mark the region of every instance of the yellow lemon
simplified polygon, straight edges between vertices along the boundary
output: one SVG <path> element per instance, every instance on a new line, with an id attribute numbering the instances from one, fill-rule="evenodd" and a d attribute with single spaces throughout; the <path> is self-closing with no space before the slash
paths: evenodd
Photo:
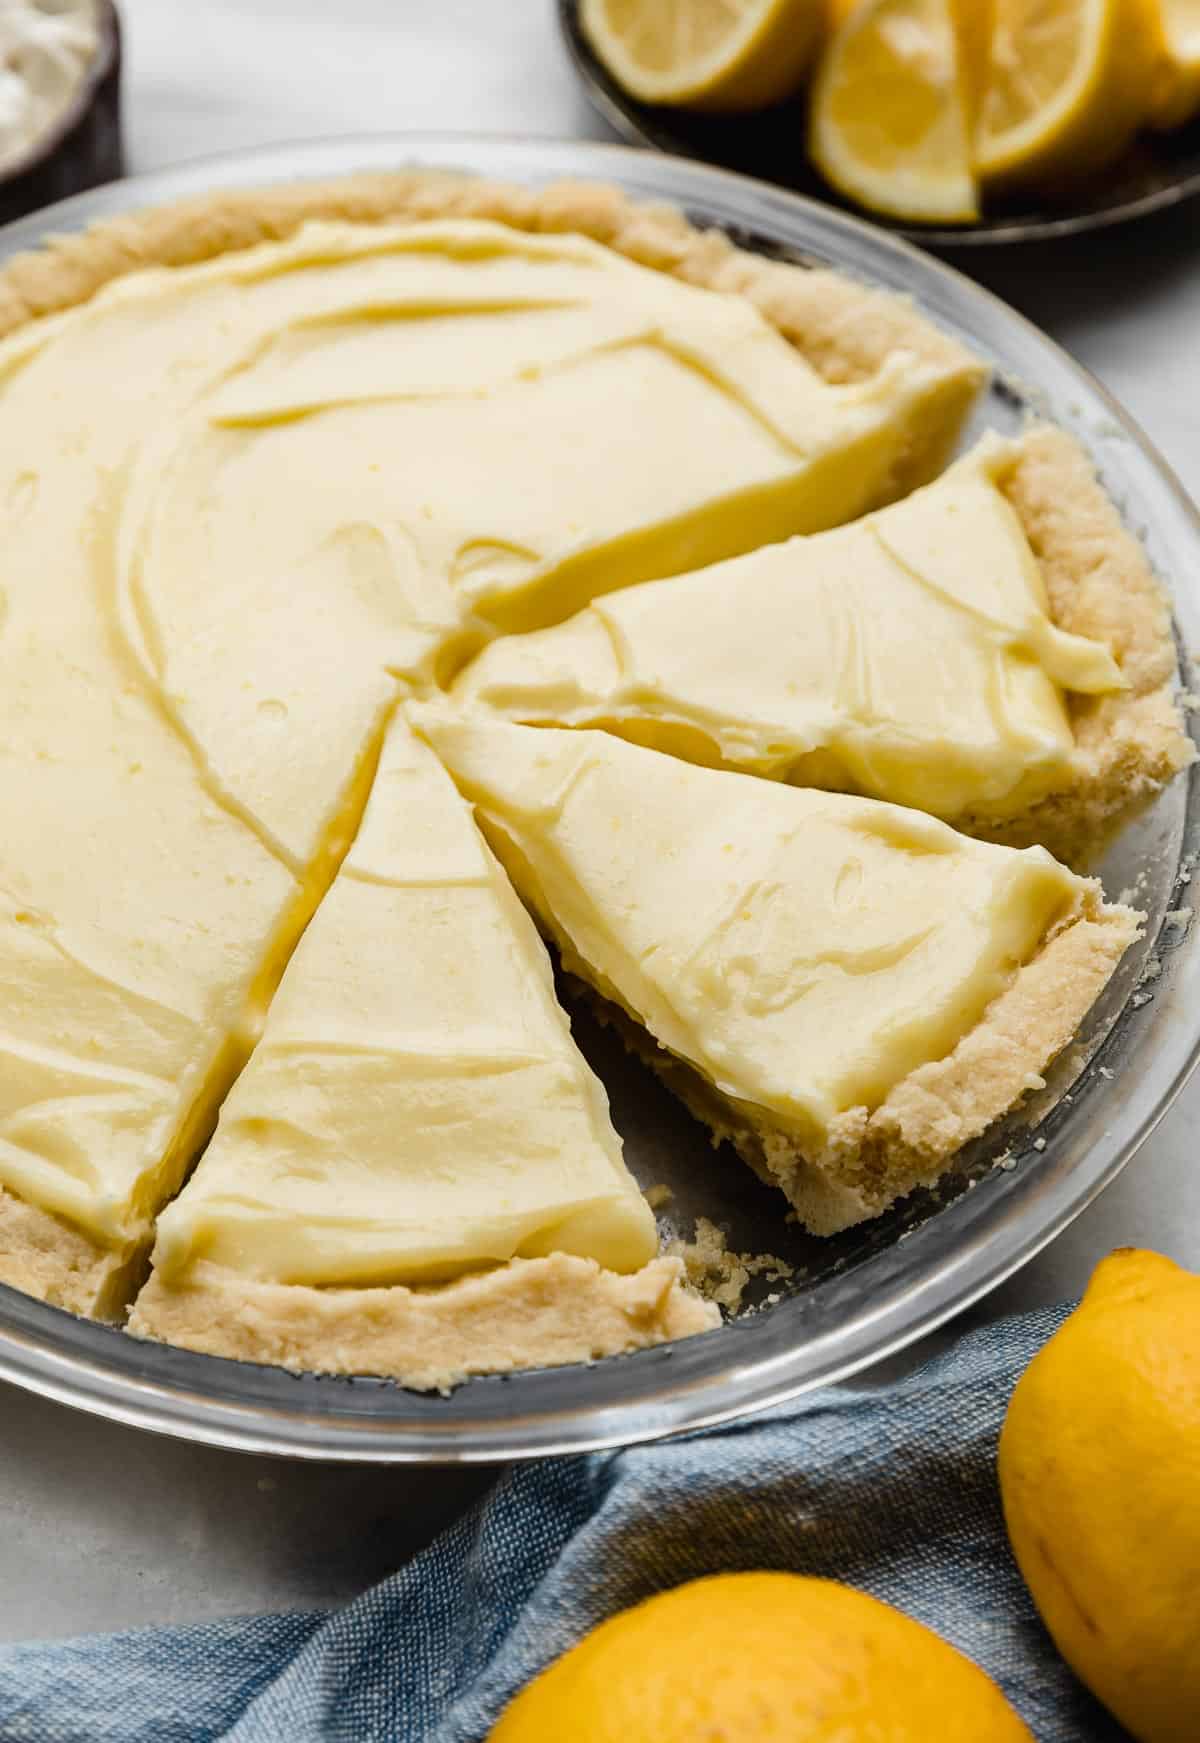
<path id="1" fill-rule="evenodd" d="M 602 1624 L 519 1694 L 491 1733 L 491 1743 L 701 1743 L 932 1743 L 1033 1743 L 1029 1732 L 994 1685 L 976 1666 L 914 1620 L 859 1591 L 828 1581 L 775 1572 L 713 1576 L 661 1594 Z"/>
<path id="2" fill-rule="evenodd" d="M 1016 1558 L 1043 1619 L 1065 1659 L 1141 1743 L 1193 1743 L 1200 1735 L 1200 1279 L 1154 1253 L 1124 1249 L 1099 1265 L 1077 1310 L 1031 1363 L 1014 1391 L 1000 1442 L 999 1471 L 1005 1515 Z"/>
<path id="3" fill-rule="evenodd" d="M 974 143 L 974 168 L 985 184 L 1053 185 L 1073 181 L 1117 157 L 1148 117 L 1162 71 L 1162 35 L 1156 0 L 996 0 L 986 85 L 982 95 Z"/>
<path id="4" fill-rule="evenodd" d="M 790 94 L 803 81 L 826 24 L 826 0 L 583 0 L 580 12 L 581 26 L 601 62 L 625 90 L 643 102 L 718 111 L 740 111 L 763 107 Z"/>
<path id="5" fill-rule="evenodd" d="M 1158 0 L 1164 41 L 1164 55 L 1152 102 L 1151 122 L 1155 127 L 1166 129 L 1182 125 L 1200 112 L 1200 0 Z"/>
<path id="6" fill-rule="evenodd" d="M 978 194 L 970 158 L 973 102 L 971 58 L 953 0 L 861 0 L 847 12 L 821 57 L 813 87 L 809 131 L 809 152 L 824 177 L 844 194 L 874 211 L 905 220 L 967 223 L 978 216 Z M 964 11 L 973 0 L 960 0 Z"/>

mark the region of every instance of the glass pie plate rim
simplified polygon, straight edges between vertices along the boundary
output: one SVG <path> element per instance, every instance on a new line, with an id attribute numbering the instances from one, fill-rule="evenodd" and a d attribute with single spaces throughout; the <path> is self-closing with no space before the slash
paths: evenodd
<path id="1" fill-rule="evenodd" d="M 1089 1058 L 1075 1079 L 1060 1067 L 1034 1108 L 989 1137 L 990 1151 L 939 1207 L 931 1200 L 890 1219 L 872 1247 L 776 1302 L 700 1337 L 591 1364 L 471 1380 L 447 1396 L 416 1394 L 381 1380 L 302 1374 L 142 1342 L 0 1286 L 0 1379 L 120 1422 L 214 1445 L 321 1460 L 445 1463 L 498 1461 L 623 1445 L 726 1420 L 847 1377 L 897 1351 L 977 1301 L 1051 1241 L 1125 1166 L 1168 1108 L 1200 1056 L 1200 944 L 1177 918 L 1200 843 L 1200 783 L 1193 769 L 1137 827 L 1148 931 L 1084 1034 Z M 1029 409 L 1051 416 L 1087 441 L 1106 483 L 1172 583 L 1180 645 L 1200 646 L 1200 556 L 1200 514 L 1145 437 L 1098 383 L 1026 320 L 946 265 L 854 217 L 735 173 L 622 146 L 506 137 L 398 134 L 278 146 L 206 159 L 92 190 L 0 230 L 0 258 L 98 219 L 216 189 L 406 167 L 455 168 L 496 178 L 535 182 L 571 178 L 614 181 L 635 197 L 679 204 L 697 222 L 719 224 L 739 242 L 787 258 L 824 261 L 904 294 L 999 365 L 983 421 L 1010 423 Z M 1142 978 L 1152 955 L 1156 978 Z"/>

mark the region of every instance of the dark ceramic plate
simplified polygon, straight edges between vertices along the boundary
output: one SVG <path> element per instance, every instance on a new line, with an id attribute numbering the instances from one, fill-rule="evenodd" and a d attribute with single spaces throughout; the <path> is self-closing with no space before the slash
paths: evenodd
<path id="1" fill-rule="evenodd" d="M 994 206 L 980 222 L 966 226 L 906 225 L 866 213 L 832 189 L 811 166 L 804 151 L 805 110 L 802 96 L 758 114 L 730 117 L 709 116 L 639 103 L 620 88 L 597 59 L 580 27 L 579 0 L 558 0 L 559 21 L 567 47 L 595 109 L 618 131 L 633 142 L 747 174 L 863 216 L 908 239 L 938 249 L 1000 244 L 1074 235 L 1147 215 L 1200 193 L 1200 120 L 1171 134 L 1142 136 L 1122 159 L 1090 187 L 1076 192 L 1068 203 L 1040 205 L 1026 201 Z"/>

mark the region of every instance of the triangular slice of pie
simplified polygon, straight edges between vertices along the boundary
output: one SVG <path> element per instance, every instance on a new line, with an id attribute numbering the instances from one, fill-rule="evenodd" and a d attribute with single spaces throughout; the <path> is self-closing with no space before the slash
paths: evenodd
<path id="1" fill-rule="evenodd" d="M 445 1386 L 471 1372 L 585 1359 L 656 1342 L 715 1324 L 716 1312 L 682 1289 L 680 1261 L 658 1257 L 655 1220 L 623 1162 L 603 1088 L 580 1055 L 555 997 L 546 949 L 448 776 L 399 714 L 389 729 L 362 829 L 282 978 L 261 1041 L 223 1107 L 215 1135 L 187 1187 L 159 1219 L 153 1277 L 136 1302 L 131 1329 L 198 1349 L 295 1366 L 387 1374 L 421 1386 Z"/>
<path id="2" fill-rule="evenodd" d="M 917 811 L 695 766 L 602 732 L 528 728 L 427 703 L 412 716 L 471 802 L 489 840 L 569 968 L 630 1021 L 625 1027 L 691 1107 L 762 1173 L 780 1184 L 809 1228 L 826 1234 L 875 1214 L 918 1183 L 934 1181 L 953 1154 L 1035 1085 L 1049 1060 L 1075 1032 L 1137 930 L 1137 915 L 1103 903 L 1099 886 L 1068 871 L 1040 848 L 1018 850 L 976 841 Z"/>
<path id="3" fill-rule="evenodd" d="M 1126 811 L 1171 777 L 1193 755 L 1170 690 L 1174 664 L 1167 609 L 1139 547 L 1121 526 L 1080 450 L 1062 433 L 1044 429 L 1013 442 L 990 436 L 933 484 L 844 528 L 776 544 L 689 574 L 606 595 L 560 626 L 493 643 L 466 670 L 455 685 L 455 697 L 528 724 L 597 727 L 697 762 L 911 805 L 976 832 L 1040 841 L 1075 855 L 1087 849 Z"/>

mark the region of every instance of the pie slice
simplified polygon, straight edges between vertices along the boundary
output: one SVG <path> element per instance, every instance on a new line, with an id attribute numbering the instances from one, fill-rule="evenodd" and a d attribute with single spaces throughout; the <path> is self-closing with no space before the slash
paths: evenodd
<path id="1" fill-rule="evenodd" d="M 829 1234 L 876 1214 L 918 1184 L 934 1182 L 959 1148 L 1039 1083 L 1047 1063 L 1072 1036 L 1137 932 L 1138 915 L 1103 902 L 1099 886 L 1068 871 L 1040 848 L 1017 850 L 974 840 L 925 815 L 873 800 L 793 788 L 726 771 L 700 768 L 604 733 L 524 727 L 427 703 L 412 716 L 469 799 L 489 840 L 570 969 L 622 1015 L 625 1031 L 718 1138 L 728 1137 L 757 1171 L 780 1185 L 809 1229 Z"/>
<path id="2" fill-rule="evenodd" d="M 657 1257 L 655 1220 L 624 1165 L 603 1089 L 576 1049 L 555 995 L 545 947 L 449 778 L 399 714 L 389 730 L 361 831 L 282 978 L 261 1041 L 221 1111 L 215 1135 L 191 1180 L 159 1220 L 152 1278 L 135 1303 L 131 1330 L 201 1350 L 303 1368 L 386 1374 L 420 1387 L 447 1386 L 471 1373 L 586 1359 L 659 1342 L 716 1324 L 717 1312 L 684 1290 L 680 1260 Z"/>
<path id="3" fill-rule="evenodd" d="M 668 215 L 648 215 L 603 190 L 517 190 L 451 177 L 402 175 L 216 196 L 113 222 L 7 262 L 0 283 L 0 481 L 5 559 L 0 589 L 0 1280 L 84 1313 L 119 1313 L 144 1260 L 157 1211 L 185 1177 L 260 1029 L 273 987 L 357 827 L 397 690 L 504 627 L 531 627 L 578 609 L 600 588 L 701 562 L 858 511 L 936 470 L 981 377 L 980 365 L 906 309 L 834 277 L 757 263 Z"/>
<path id="4" fill-rule="evenodd" d="M 1123 529 L 1080 450 L 1062 433 L 1042 428 L 1013 443 L 991 435 L 933 484 L 844 528 L 777 544 L 694 573 L 609 594 L 562 625 L 495 643 L 470 664 L 454 686 L 455 698 L 528 724 L 597 727 L 693 761 L 914 806 L 971 831 L 1055 846 L 1068 857 L 1082 854 L 1193 757 L 1171 690 L 1174 659 L 1168 610 L 1138 545 Z"/>

